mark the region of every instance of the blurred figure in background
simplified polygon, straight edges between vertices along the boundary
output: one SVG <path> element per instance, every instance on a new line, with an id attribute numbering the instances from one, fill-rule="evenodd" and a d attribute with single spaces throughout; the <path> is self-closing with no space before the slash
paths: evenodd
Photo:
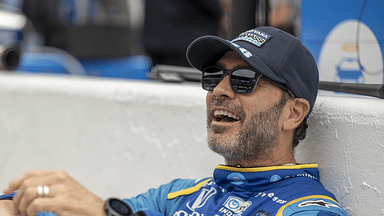
<path id="1" fill-rule="evenodd" d="M 91 76 L 136 79 L 147 79 L 146 72 L 150 70 L 151 63 L 149 58 L 143 55 L 144 53 L 141 41 L 141 28 L 140 21 L 136 19 L 138 14 L 142 14 L 144 10 L 143 0 L 24 0 L 23 11 L 33 24 L 34 29 L 26 33 L 28 39 L 33 37 L 36 46 L 29 50 L 36 52 L 35 47 L 44 54 L 40 59 L 28 61 L 36 56 L 32 54 L 30 58 L 26 58 L 25 64 L 21 64 L 24 71 L 33 71 L 39 73 L 43 72 L 54 73 L 64 73 L 77 74 L 77 71 L 85 71 L 80 74 L 85 74 Z M 69 70 L 68 68 L 72 63 L 61 64 L 64 53 L 66 58 L 78 62 L 79 67 Z M 56 55 L 60 54 L 55 62 L 51 62 L 52 54 Z M 46 67 L 40 67 L 40 65 L 45 65 L 46 59 L 51 63 Z M 143 19 L 143 15 L 138 17 Z M 39 60 L 38 64 L 35 63 Z"/>
<path id="2" fill-rule="evenodd" d="M 298 36 L 300 35 L 300 0 L 269 0 L 270 2 L 270 7 L 271 7 L 268 15 L 269 17 L 269 25 L 278 28 L 287 32 L 293 35 Z"/>
<path id="3" fill-rule="evenodd" d="M 239 23 L 244 25 L 239 29 L 239 25 L 231 26 L 236 29 L 233 33 L 233 37 L 238 34 L 239 34 L 247 29 L 253 28 L 261 26 L 272 26 L 278 28 L 291 34 L 297 37 L 301 36 L 300 35 L 300 6 L 301 0 L 245 0 L 241 1 L 232 1 L 232 3 L 234 14 L 232 18 L 234 23 Z"/>
<path id="4" fill-rule="evenodd" d="M 231 29 L 232 4 L 232 0 L 220 0 L 220 6 L 222 13 L 220 22 L 220 26 L 218 32 L 218 36 L 225 39 L 229 40 L 231 37 L 230 33 Z"/>
<path id="5" fill-rule="evenodd" d="M 50 46 L 59 48 L 68 52 L 76 57 L 113 57 L 128 56 L 132 54 L 132 49 L 128 47 L 131 35 L 130 24 L 127 1 L 125 0 L 24 0 L 23 7 L 23 13 L 31 20 L 36 31 L 39 35 L 40 45 Z"/>
<path id="6" fill-rule="evenodd" d="M 222 12 L 220 7 L 219 0 L 146 0 L 145 13 L 145 17 L 143 33 L 143 42 L 144 48 L 147 53 L 152 59 L 153 65 L 160 64 L 183 66 L 189 66 L 185 54 L 188 45 L 196 38 L 203 35 L 218 35 Z"/>

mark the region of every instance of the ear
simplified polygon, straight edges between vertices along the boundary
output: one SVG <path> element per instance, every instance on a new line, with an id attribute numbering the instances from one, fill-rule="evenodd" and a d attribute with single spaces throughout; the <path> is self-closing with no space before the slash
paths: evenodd
<path id="1" fill-rule="evenodd" d="M 295 130 L 301 123 L 305 118 L 309 112 L 310 108 L 309 102 L 305 99 L 301 98 L 295 98 L 295 99 L 288 102 L 287 101 L 287 106 L 285 112 L 285 117 L 283 120 L 283 130 Z"/>

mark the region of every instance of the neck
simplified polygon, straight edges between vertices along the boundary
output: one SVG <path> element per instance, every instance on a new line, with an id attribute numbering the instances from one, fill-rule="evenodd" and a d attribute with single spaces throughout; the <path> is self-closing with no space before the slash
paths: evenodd
<path id="1" fill-rule="evenodd" d="M 294 157 L 293 150 L 292 148 L 286 148 L 282 147 L 274 150 L 269 154 L 261 158 L 239 159 L 235 159 L 225 158 L 225 164 L 229 166 L 236 166 L 240 165 L 240 166 L 245 168 L 258 167 L 277 166 L 280 166 L 286 164 L 296 164 L 296 161 Z"/>
<path id="2" fill-rule="evenodd" d="M 237 160 L 225 159 L 225 164 L 228 166 L 232 166 L 234 167 L 239 166 L 245 168 L 265 167 L 272 166 L 279 166 L 287 164 L 296 164 L 296 161 L 293 157 L 291 160 L 281 161 L 269 161 L 245 160 Z"/>

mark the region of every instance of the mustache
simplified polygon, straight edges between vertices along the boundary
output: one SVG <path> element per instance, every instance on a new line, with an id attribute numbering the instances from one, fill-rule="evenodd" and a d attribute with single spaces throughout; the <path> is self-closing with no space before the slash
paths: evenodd
<path id="1" fill-rule="evenodd" d="M 226 99 L 220 98 L 215 98 L 212 102 L 209 108 L 208 113 L 210 115 L 212 115 L 212 107 L 216 106 L 217 107 L 223 107 L 227 109 L 232 112 L 238 116 L 243 120 L 245 119 L 246 115 L 245 111 L 244 110 L 240 105 L 230 102 Z"/>

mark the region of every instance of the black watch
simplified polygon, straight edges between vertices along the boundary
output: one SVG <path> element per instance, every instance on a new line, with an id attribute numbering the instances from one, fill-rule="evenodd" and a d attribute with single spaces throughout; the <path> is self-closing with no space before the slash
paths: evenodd
<path id="1" fill-rule="evenodd" d="M 121 200 L 116 198 L 110 198 L 106 200 L 104 206 L 104 210 L 107 216 L 132 216 L 134 215 L 132 211 L 132 210 L 128 204 Z"/>

